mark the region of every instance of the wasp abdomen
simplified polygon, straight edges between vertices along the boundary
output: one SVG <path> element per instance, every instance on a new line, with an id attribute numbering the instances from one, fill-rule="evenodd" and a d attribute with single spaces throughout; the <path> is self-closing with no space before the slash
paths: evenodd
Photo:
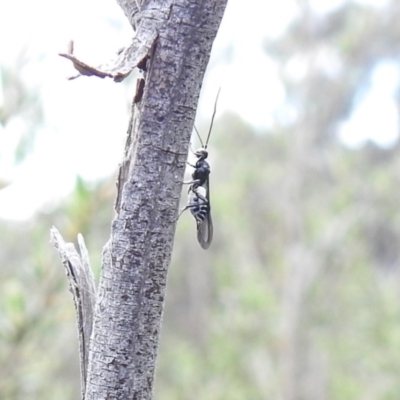
<path id="1" fill-rule="evenodd" d="M 200 223 L 204 221 L 207 215 L 210 211 L 210 206 L 206 197 L 206 191 L 204 187 L 198 187 L 192 194 L 191 198 L 189 200 L 191 214 L 195 217 L 197 223 Z"/>

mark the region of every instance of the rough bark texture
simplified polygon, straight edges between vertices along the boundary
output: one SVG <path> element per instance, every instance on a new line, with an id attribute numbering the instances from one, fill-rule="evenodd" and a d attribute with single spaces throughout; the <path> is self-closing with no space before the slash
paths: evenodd
<path id="1" fill-rule="evenodd" d="M 183 176 L 190 137 L 203 76 L 208 62 L 212 44 L 220 23 L 227 0 L 205 0 L 194 2 L 183 0 L 149 1 L 141 3 L 140 24 L 147 18 L 157 18 L 156 24 L 158 33 L 145 69 L 145 83 L 142 96 L 135 96 L 123 163 L 120 168 L 116 206 L 117 214 L 112 224 L 111 236 L 104 253 L 103 267 L 99 286 L 91 341 L 86 393 L 86 400 L 116 399 L 125 400 L 129 399 L 148 400 L 152 398 L 155 367 L 163 309 L 168 266 L 170 262 Z"/>

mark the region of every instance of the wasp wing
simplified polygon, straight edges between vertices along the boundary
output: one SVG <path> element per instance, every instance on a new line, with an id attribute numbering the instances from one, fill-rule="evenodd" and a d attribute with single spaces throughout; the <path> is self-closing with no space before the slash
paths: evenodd
<path id="1" fill-rule="evenodd" d="M 211 215 L 209 212 L 203 222 L 198 223 L 197 230 L 197 235 L 198 241 L 202 248 L 206 250 L 207 249 L 208 249 L 212 241 L 213 237 L 213 227 Z"/>
<path id="2" fill-rule="evenodd" d="M 208 249 L 212 241 L 213 237 L 213 226 L 211 214 L 210 192 L 209 185 L 209 179 L 207 179 L 205 184 L 207 204 L 208 208 L 206 215 L 203 221 L 197 221 L 197 238 L 199 243 L 204 250 Z"/>

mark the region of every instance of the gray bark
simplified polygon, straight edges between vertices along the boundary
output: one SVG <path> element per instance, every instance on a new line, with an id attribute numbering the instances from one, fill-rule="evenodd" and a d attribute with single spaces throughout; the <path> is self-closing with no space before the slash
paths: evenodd
<path id="1" fill-rule="evenodd" d="M 146 1 L 122 0 L 119 3 L 136 31 L 135 46 L 132 51 L 136 52 L 139 34 L 146 51 L 140 50 L 145 57 L 130 54 L 129 48 L 123 51 L 126 60 L 136 60 L 128 65 L 140 65 L 145 71 L 134 99 L 123 161 L 119 170 L 115 218 L 112 224 L 111 236 L 103 253 L 103 262 L 96 303 L 90 347 L 85 400 L 133 399 L 148 400 L 152 398 L 156 359 L 164 305 L 167 272 L 172 250 L 185 165 L 200 89 L 214 39 L 223 15 L 227 0 L 203 0 L 198 2 L 185 0 L 150 0 Z M 125 76 L 129 68 L 107 75 L 73 58 L 71 49 L 69 57 L 81 74 L 118 77 Z"/>
<path id="2" fill-rule="evenodd" d="M 85 395 L 89 350 L 89 345 L 92 329 L 93 317 L 96 294 L 95 282 L 90 265 L 88 253 L 82 235 L 78 234 L 78 241 L 80 252 L 79 254 L 72 243 L 65 243 L 57 229 L 53 227 L 51 230 L 51 242 L 55 247 L 59 253 L 70 285 L 70 290 L 72 294 L 77 317 L 77 323 L 79 346 L 80 369 L 81 375 L 81 398 L 84 399 Z"/>

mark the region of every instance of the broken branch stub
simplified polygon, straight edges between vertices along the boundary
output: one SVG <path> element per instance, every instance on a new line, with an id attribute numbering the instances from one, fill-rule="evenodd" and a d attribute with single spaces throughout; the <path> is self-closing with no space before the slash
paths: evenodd
<path id="1" fill-rule="evenodd" d="M 139 11 L 133 20 L 138 24 L 137 29 L 130 45 L 127 46 L 117 52 L 117 57 L 107 63 L 96 66 L 92 66 L 83 61 L 74 54 L 74 48 L 72 40 L 68 46 L 67 52 L 59 53 L 59 55 L 71 61 L 78 74 L 72 76 L 67 79 L 75 79 L 81 76 L 96 76 L 100 78 L 104 78 L 109 77 L 118 82 L 123 80 L 137 67 L 144 69 L 148 58 L 157 39 L 158 33 L 161 26 L 167 17 L 167 10 L 151 6 L 156 1 L 151 1 L 146 4 L 145 8 Z"/>
<path id="2" fill-rule="evenodd" d="M 80 255 L 72 243 L 66 243 L 57 229 L 52 227 L 50 240 L 58 252 L 62 261 L 69 283 L 76 311 L 79 345 L 80 370 L 81 374 L 81 389 L 82 399 L 84 399 L 85 392 L 87 371 L 89 352 L 89 345 L 93 324 L 93 318 L 96 295 L 96 289 L 93 274 L 90 266 L 88 252 L 86 248 L 84 240 L 81 234 L 78 235 L 78 242 L 80 250 Z"/>

